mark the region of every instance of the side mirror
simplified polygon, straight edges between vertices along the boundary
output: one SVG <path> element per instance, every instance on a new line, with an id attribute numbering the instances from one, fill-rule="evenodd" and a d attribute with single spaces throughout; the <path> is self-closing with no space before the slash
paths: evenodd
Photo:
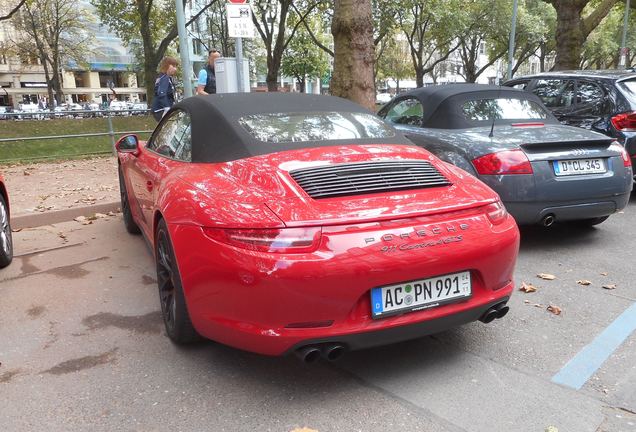
<path id="1" fill-rule="evenodd" d="M 116 151 L 119 153 L 130 153 L 134 155 L 134 156 L 138 156 L 140 152 L 139 145 L 139 140 L 137 136 L 138 135 L 130 134 L 129 135 L 125 135 L 119 139 L 115 145 Z"/>

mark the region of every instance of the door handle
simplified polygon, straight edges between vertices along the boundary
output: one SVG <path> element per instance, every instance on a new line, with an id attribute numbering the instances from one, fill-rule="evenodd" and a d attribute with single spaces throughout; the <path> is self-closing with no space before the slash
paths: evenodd
<path id="1" fill-rule="evenodd" d="M 148 180 L 146 183 L 146 187 L 149 192 L 151 192 L 152 191 L 154 186 L 152 181 Z"/>

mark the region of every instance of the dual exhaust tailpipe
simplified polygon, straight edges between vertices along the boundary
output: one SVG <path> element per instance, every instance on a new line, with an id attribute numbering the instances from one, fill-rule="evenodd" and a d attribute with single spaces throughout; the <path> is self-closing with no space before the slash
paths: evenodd
<path id="1" fill-rule="evenodd" d="M 316 361 L 321 357 L 329 361 L 334 361 L 342 357 L 346 350 L 346 349 L 343 345 L 336 343 L 330 344 L 304 346 L 294 352 L 304 363 L 312 363 Z M 502 318 L 508 313 L 509 308 L 506 304 L 502 302 L 488 309 L 479 319 L 482 323 L 489 323 L 496 319 Z"/>
<path id="2" fill-rule="evenodd" d="M 509 312 L 509 307 L 505 303 L 501 303 L 492 307 L 485 312 L 479 320 L 484 323 L 489 323 L 496 319 L 502 318 Z"/>
<path id="3" fill-rule="evenodd" d="M 342 345 L 334 343 L 335 344 L 327 344 L 319 346 L 306 346 L 295 351 L 296 355 L 303 361 L 307 363 L 312 363 L 316 361 L 321 357 L 329 361 L 334 361 L 342 357 L 345 351 L 345 347 Z"/>

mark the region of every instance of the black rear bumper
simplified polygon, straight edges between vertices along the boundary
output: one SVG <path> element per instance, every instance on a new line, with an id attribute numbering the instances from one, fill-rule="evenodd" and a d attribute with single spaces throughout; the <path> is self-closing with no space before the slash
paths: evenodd
<path id="1" fill-rule="evenodd" d="M 349 334 L 327 338 L 311 339 L 303 341 L 293 346 L 286 354 L 291 353 L 301 348 L 308 346 L 317 346 L 325 344 L 338 344 L 342 345 L 349 351 L 376 347 L 418 338 L 437 333 L 478 320 L 486 311 L 495 305 L 508 302 L 509 297 L 503 297 L 486 305 L 433 320 L 429 320 L 413 324 L 406 325 L 393 328 L 361 333 Z"/>

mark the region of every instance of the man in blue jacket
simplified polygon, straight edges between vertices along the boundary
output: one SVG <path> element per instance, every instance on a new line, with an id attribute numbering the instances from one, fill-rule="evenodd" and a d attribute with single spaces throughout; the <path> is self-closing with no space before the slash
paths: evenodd
<path id="1" fill-rule="evenodd" d="M 201 95 L 213 94 L 216 93 L 216 79 L 214 65 L 215 60 L 221 57 L 220 51 L 214 49 L 209 50 L 208 62 L 205 68 L 201 69 L 198 76 L 198 84 L 196 90 L 196 94 Z"/>

